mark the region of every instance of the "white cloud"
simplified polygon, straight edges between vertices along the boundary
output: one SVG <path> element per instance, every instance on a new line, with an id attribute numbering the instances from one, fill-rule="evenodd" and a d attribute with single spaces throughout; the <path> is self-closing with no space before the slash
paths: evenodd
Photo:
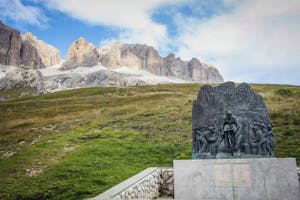
<path id="1" fill-rule="evenodd" d="M 72 17 L 92 25 L 105 25 L 117 28 L 119 34 L 117 38 L 108 38 L 108 41 L 115 40 L 131 43 L 140 43 L 154 46 L 161 52 L 168 52 L 169 45 L 178 50 L 176 54 L 184 59 L 196 57 L 203 61 L 216 65 L 224 76 L 226 80 L 254 82 L 270 82 L 300 84 L 300 0 L 223 0 L 223 5 L 219 6 L 220 1 L 179 0 L 81 0 L 29 0 L 32 2 L 53 9 L 58 10 Z M 19 0 L 0 0 L 0 17 L 18 21 L 22 21 L 39 26 L 48 20 L 42 13 L 40 7 L 26 6 Z M 168 9 L 170 5 L 182 5 L 189 6 L 192 13 L 180 13 L 177 7 L 171 7 L 173 20 L 176 24 L 178 32 L 176 35 L 168 35 L 167 26 L 153 21 L 151 17 L 157 8 Z"/>
<path id="2" fill-rule="evenodd" d="M 145 1 L 141 0 L 128 0 L 124 1 L 116 0 L 63 0 L 65 1 L 57 0 L 50 0 L 48 3 L 48 7 L 61 11 L 75 18 L 86 22 L 93 25 L 107 25 L 122 28 L 119 39 L 125 42 L 144 43 L 155 46 L 155 47 L 164 48 L 168 40 L 166 27 L 164 25 L 156 23 L 151 20 L 151 14 L 153 10 L 159 6 L 170 3 L 175 4 L 184 0 L 149 0 Z"/>
<path id="3" fill-rule="evenodd" d="M 263 0 L 246 0 L 242 2 L 228 1 L 235 8 L 231 11 L 225 11 L 204 21 L 200 19 L 192 18 L 184 19 L 179 17 L 177 20 L 180 33 L 177 42 L 180 47 L 178 53 L 183 57 L 187 59 L 193 57 L 203 58 L 204 61 L 216 64 L 227 80 L 255 82 L 272 82 L 300 84 L 300 19 L 300 0 L 294 0 L 285 1 L 279 0 L 265 1 Z"/>
<path id="4" fill-rule="evenodd" d="M 16 22 L 17 23 L 24 23 L 24 22 L 32 25 L 36 25 L 41 27 L 45 27 L 48 20 L 47 18 L 38 7 L 32 6 L 24 6 L 20 0 L 0 0 L 0 19 L 4 20 L 8 19 Z"/>

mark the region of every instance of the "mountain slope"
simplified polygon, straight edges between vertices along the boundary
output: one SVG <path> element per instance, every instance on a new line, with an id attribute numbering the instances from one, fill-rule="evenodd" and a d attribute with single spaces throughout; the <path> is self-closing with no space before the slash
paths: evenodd
<path id="1" fill-rule="evenodd" d="M 117 42 L 104 46 L 98 49 L 92 44 L 88 42 L 82 37 L 72 43 L 69 49 L 67 59 L 63 62 L 61 62 L 59 50 L 43 41 L 39 39 L 31 33 L 27 33 L 21 36 L 18 31 L 5 25 L 0 21 L 0 100 L 23 96 L 38 95 L 45 92 L 52 92 L 62 90 L 67 90 L 77 88 L 112 86 L 129 86 L 153 84 L 184 83 L 216 83 L 223 82 L 223 78 L 217 69 L 204 63 L 201 63 L 198 59 L 194 58 L 189 61 L 184 61 L 172 54 L 164 58 L 160 56 L 156 50 L 150 46 L 138 44 L 125 44 Z M 10 74 L 16 72 L 15 77 Z"/>
<path id="2" fill-rule="evenodd" d="M 192 143 L 191 122 L 191 106 L 199 91 L 200 84 L 174 84 L 172 85 L 157 85 L 119 88 L 115 87 L 79 89 L 58 92 L 24 99 L 0 102 L 0 111 L 1 115 L 0 126 L 0 178 L 0 199 L 83 199 L 94 196 L 148 167 L 165 167 L 172 166 L 173 159 L 190 159 Z M 255 91 L 262 95 L 269 110 L 275 136 L 275 148 L 277 157 L 295 157 L 300 165 L 300 87 L 283 85 L 251 85 Z"/>

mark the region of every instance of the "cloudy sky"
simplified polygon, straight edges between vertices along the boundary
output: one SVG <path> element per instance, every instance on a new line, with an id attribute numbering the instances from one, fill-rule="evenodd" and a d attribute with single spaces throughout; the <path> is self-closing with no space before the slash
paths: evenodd
<path id="1" fill-rule="evenodd" d="M 186 61 L 196 56 L 200 61 L 215 65 L 227 81 L 265 83 L 300 84 L 300 0 L 144 0 L 14 0 L 0 0 L 0 19 L 8 25 L 17 28 L 23 33 L 28 31 L 32 32 L 41 39 L 59 48 L 63 57 L 65 57 L 70 44 L 81 36 L 98 46 L 117 40 L 125 42 L 147 44 L 155 47 L 163 57 L 172 52 Z"/>

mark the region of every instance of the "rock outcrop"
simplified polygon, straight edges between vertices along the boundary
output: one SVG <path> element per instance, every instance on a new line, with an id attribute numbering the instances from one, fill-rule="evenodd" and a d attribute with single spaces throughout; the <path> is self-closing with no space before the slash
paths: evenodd
<path id="1" fill-rule="evenodd" d="M 165 58 L 161 57 L 158 53 L 153 47 L 145 45 L 137 44 L 124 44 L 117 42 L 110 45 L 107 45 L 99 49 L 100 58 L 100 62 L 105 66 L 109 68 L 118 68 L 124 66 L 135 69 L 141 70 L 145 70 L 157 75 L 182 79 L 187 81 L 196 82 L 215 83 L 223 82 L 223 78 L 220 74 L 217 69 L 204 63 L 201 63 L 198 59 L 194 58 L 189 61 L 184 61 L 179 58 L 175 58 L 175 54 L 171 54 Z"/>
<path id="2" fill-rule="evenodd" d="M 84 75 L 76 73 L 72 73 L 56 75 L 44 77 L 44 87 L 46 91 L 51 91 L 51 92 L 55 91 L 71 89 L 78 88 L 97 87 L 118 86 L 116 87 L 128 86 L 132 86 L 143 85 L 148 84 L 137 77 L 131 75 L 115 72 L 105 69 L 106 70 L 101 70 L 90 73 L 91 74 Z"/>
<path id="3" fill-rule="evenodd" d="M 223 82 L 223 79 L 216 68 L 206 65 L 195 58 L 189 61 L 184 61 L 172 54 L 162 58 L 153 47 L 139 44 L 126 44 L 117 42 L 102 47 L 98 49 L 92 44 L 87 42 L 84 38 L 80 38 L 71 45 L 69 49 L 66 61 L 60 65 L 60 55 L 58 50 L 54 47 L 40 40 L 30 32 L 23 35 L 18 31 L 5 25 L 0 20 L 0 90 L 9 93 L 8 90 L 13 90 L 16 88 L 24 88 L 25 91 L 29 90 L 38 95 L 41 91 L 50 92 L 69 89 L 89 87 L 118 86 L 127 86 L 151 84 L 169 84 L 176 83 L 203 82 L 208 83 Z M 14 97 L 3 96 L 3 99 L 14 98 Z"/>
<path id="4" fill-rule="evenodd" d="M 40 57 L 36 48 L 29 43 L 31 42 L 26 41 L 24 43 L 23 41 L 20 51 L 20 56 L 22 63 L 22 65 L 26 66 L 30 66 L 34 68 L 41 69 L 39 68 L 44 68 L 45 66 L 42 62 L 42 61 Z"/>
<path id="5" fill-rule="evenodd" d="M 41 65 L 45 66 L 46 67 L 52 66 L 60 63 L 60 53 L 58 49 L 51 45 L 43 41 L 38 39 L 36 36 L 29 32 L 22 35 L 23 42 L 29 43 L 32 46 L 37 49 L 37 53 L 41 60 Z"/>
<path id="6" fill-rule="evenodd" d="M 79 38 L 78 40 L 73 43 L 72 44 L 68 51 L 67 60 L 63 63 L 61 68 L 62 70 L 66 70 L 78 67 L 91 67 L 97 65 L 99 62 L 99 54 L 96 47 L 92 44 L 87 42 L 84 38 Z"/>
<path id="7" fill-rule="evenodd" d="M 0 65 L 1 74 L 0 75 L 0 101 L 3 100 L 28 96 L 35 96 L 40 95 L 44 93 L 44 84 L 42 79 L 43 79 L 41 72 L 36 69 L 28 68 L 29 67 L 11 66 L 6 66 Z"/>
<path id="8" fill-rule="evenodd" d="M 9 27 L 5 25 L 0 21 L 0 64 L 7 65 L 11 65 L 18 66 L 21 64 L 20 51 L 22 44 L 22 40 L 19 31 L 16 30 Z"/>
<path id="9" fill-rule="evenodd" d="M 20 32 L 5 25 L 0 21 L 0 64 L 6 65 L 19 66 L 29 66 L 33 68 L 37 68 L 38 69 L 54 65 L 60 63 L 60 56 L 58 50 L 52 46 L 40 40 L 35 36 L 31 33 L 27 33 L 23 36 L 20 35 Z"/>

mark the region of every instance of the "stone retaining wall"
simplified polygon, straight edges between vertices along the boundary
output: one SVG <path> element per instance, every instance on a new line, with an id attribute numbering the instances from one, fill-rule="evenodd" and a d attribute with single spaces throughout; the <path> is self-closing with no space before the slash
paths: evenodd
<path id="1" fill-rule="evenodd" d="M 160 197 L 174 197 L 174 175 L 173 168 L 163 168 L 165 169 L 161 169 L 160 176 Z"/>
<path id="2" fill-rule="evenodd" d="M 95 200 L 118 199 L 155 199 L 164 198 L 173 199 L 174 195 L 174 187 L 173 168 L 149 168 L 126 180 L 92 199 Z"/>
<path id="3" fill-rule="evenodd" d="M 174 173 L 173 168 L 149 168 L 126 180 L 92 199 L 95 200 L 118 199 L 174 199 Z M 298 166 L 297 171 L 300 182 L 300 169 Z"/>

